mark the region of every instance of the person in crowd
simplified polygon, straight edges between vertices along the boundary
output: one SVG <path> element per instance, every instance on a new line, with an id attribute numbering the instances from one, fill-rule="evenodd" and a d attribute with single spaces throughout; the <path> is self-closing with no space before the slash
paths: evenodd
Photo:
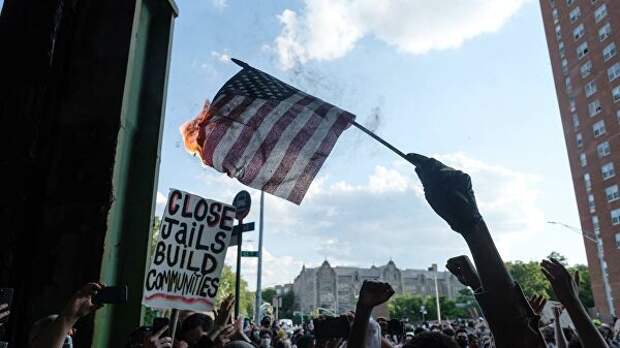
<path id="1" fill-rule="evenodd" d="M 467 331 L 463 328 L 461 328 L 456 331 L 455 336 L 455 340 L 460 348 L 470 348 L 469 343 L 469 337 Z"/>
<path id="2" fill-rule="evenodd" d="M 191 346 L 197 344 L 200 339 L 204 336 L 208 334 L 214 328 L 213 319 L 208 315 L 200 313 L 194 313 L 188 317 L 182 322 L 181 329 L 178 335 L 180 339 L 186 342 Z"/>
<path id="3" fill-rule="evenodd" d="M 424 332 L 420 334 L 413 337 L 412 340 L 407 343 L 403 348 L 457 348 L 459 347 L 454 339 L 451 338 L 442 333 L 438 332 Z"/>
<path id="4" fill-rule="evenodd" d="M 464 256 L 448 260 L 447 268 L 459 278 L 469 283 L 462 283 L 473 288 L 477 300 L 481 307 L 494 335 L 497 348 L 520 347 L 545 348 L 544 342 L 539 331 L 531 327 L 531 323 L 535 316 L 518 284 L 512 280 L 498 252 L 488 229 L 478 209 L 469 175 L 449 167 L 434 159 L 415 154 L 407 154 L 408 160 L 416 166 L 415 170 L 423 184 L 426 200 L 434 211 L 448 223 L 453 230 L 461 234 L 468 245 L 477 267 L 477 272 L 470 263 L 468 270 L 468 258 Z"/>
<path id="5" fill-rule="evenodd" d="M 73 328 L 79 319 L 92 313 L 102 306 L 94 304 L 92 300 L 97 291 L 102 289 L 103 285 L 99 283 L 89 283 L 85 285 L 70 298 L 59 315 L 50 315 L 35 322 L 31 328 L 28 339 L 29 344 L 31 348 L 51 348 L 72 347 L 72 340 Z"/>
<path id="6" fill-rule="evenodd" d="M 582 345 L 588 348 L 604 348 L 609 347 L 603 337 L 593 324 L 589 317 L 585 308 L 579 299 L 578 295 L 579 273 L 575 273 L 574 278 L 559 261 L 552 259 L 541 261 L 541 270 L 550 283 L 558 299 L 567 311 L 575 327 Z"/>

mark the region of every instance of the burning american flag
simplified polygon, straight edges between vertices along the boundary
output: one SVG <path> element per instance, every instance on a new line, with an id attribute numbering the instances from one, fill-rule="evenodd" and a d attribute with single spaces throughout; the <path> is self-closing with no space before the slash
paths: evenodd
<path id="1" fill-rule="evenodd" d="M 339 136 L 354 120 L 355 116 L 320 99 L 307 94 L 271 76 L 240 61 L 233 59 L 243 69 L 230 79 L 217 93 L 212 104 L 206 103 L 202 111 L 195 119 L 184 124 L 181 129 L 187 151 L 199 155 L 203 163 L 238 179 L 241 183 L 300 204 L 311 183 L 334 146 Z"/>

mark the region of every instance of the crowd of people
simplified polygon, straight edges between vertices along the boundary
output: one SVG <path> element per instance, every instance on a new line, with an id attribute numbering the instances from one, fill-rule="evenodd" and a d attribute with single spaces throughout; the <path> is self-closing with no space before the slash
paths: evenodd
<path id="1" fill-rule="evenodd" d="M 463 255 L 447 260 L 446 268 L 462 283 L 472 289 L 484 316 L 476 319 L 459 319 L 403 325 L 401 330 L 394 331 L 386 318 L 372 318 L 373 309 L 389 300 L 395 292 L 387 282 L 364 281 L 360 291 L 355 312 L 343 314 L 339 323 L 346 322 L 344 330 L 319 330 L 314 320 L 292 328 L 282 327 L 268 315 L 258 323 L 242 318 L 233 318 L 234 297 L 228 297 L 222 300 L 217 310 L 210 314 L 183 312 L 174 331 L 168 324 L 161 327 L 145 326 L 136 329 L 127 339 L 126 347 L 161 348 L 165 347 L 230 348 L 441 348 L 515 347 L 552 348 L 580 347 L 589 348 L 620 347 L 619 322 L 596 326 L 579 299 L 579 274 L 570 274 L 559 261 L 551 259 L 541 261 L 541 271 L 550 283 L 561 305 L 554 308 L 554 320 L 542 323 L 540 314 L 546 300 L 541 297 L 526 299 L 518 283 L 514 282 L 507 271 L 477 206 L 470 178 L 467 174 L 449 167 L 434 159 L 410 153 L 407 158 L 413 163 L 424 187 L 426 199 L 434 211 L 465 239 L 474 261 Z M 47 317 L 35 322 L 28 341 L 33 348 L 57 348 L 71 346 L 71 333 L 74 325 L 80 318 L 97 310 L 99 306 L 93 303 L 92 297 L 103 285 L 96 283 L 86 285 L 73 296 L 60 314 Z M 560 326 L 560 315 L 565 309 L 575 327 L 569 328 Z M 174 340 L 171 336 L 172 331 L 176 332 Z"/>

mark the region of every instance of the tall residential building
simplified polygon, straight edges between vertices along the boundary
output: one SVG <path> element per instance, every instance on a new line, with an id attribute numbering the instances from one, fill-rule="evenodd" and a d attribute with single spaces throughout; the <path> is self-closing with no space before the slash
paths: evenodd
<path id="1" fill-rule="evenodd" d="M 332 266 L 325 260 L 322 265 L 316 268 L 309 268 L 303 267 L 300 273 L 295 279 L 293 286 L 296 310 L 308 313 L 318 308 L 323 308 L 338 313 L 344 313 L 355 310 L 357 298 L 363 281 L 368 280 L 381 281 L 389 283 L 397 294 L 408 293 L 431 296 L 435 296 L 435 272 L 430 270 L 398 269 L 393 261 L 389 261 L 386 265 L 378 267 L 374 266 L 367 268 Z M 437 284 L 439 295 L 454 299 L 464 287 L 450 272 L 437 272 Z"/>
<path id="2" fill-rule="evenodd" d="M 616 175 L 615 168 L 620 166 L 620 76 L 620 58 L 617 53 L 617 47 L 620 43 L 620 0 L 540 0 L 542 13 L 571 170 L 591 278 L 596 307 L 603 318 L 620 312 L 620 177 Z"/>

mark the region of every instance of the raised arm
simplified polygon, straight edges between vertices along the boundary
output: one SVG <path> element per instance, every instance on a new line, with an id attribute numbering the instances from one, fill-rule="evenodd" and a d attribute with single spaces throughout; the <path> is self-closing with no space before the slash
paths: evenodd
<path id="1" fill-rule="evenodd" d="M 562 312 L 562 308 L 561 306 L 557 306 L 553 308 L 554 319 L 554 323 L 555 339 L 557 348 L 567 348 L 568 346 L 564 333 L 561 327 L 560 318 Z"/>
<path id="2" fill-rule="evenodd" d="M 498 348 L 509 347 L 544 347 L 544 343 L 538 331 L 530 326 L 530 322 L 535 316 L 520 288 L 511 278 L 495 245 L 488 229 L 477 207 L 470 176 L 463 172 L 449 167 L 434 159 L 415 154 L 408 154 L 408 160 L 416 166 L 416 171 L 423 185 L 426 199 L 434 211 L 448 223 L 452 229 L 462 235 L 468 245 L 474 260 L 481 285 L 476 297 L 493 331 Z"/>
<path id="3" fill-rule="evenodd" d="M 347 348 L 366 348 L 366 339 L 368 327 L 372 311 L 374 307 L 388 301 L 390 297 L 395 293 L 391 286 L 387 283 L 371 281 L 364 281 L 361 288 L 352 327 L 349 334 Z"/>
<path id="4" fill-rule="evenodd" d="M 566 309 L 574 324 L 580 340 L 583 347 L 592 348 L 608 348 L 607 344 L 592 322 L 578 296 L 579 290 L 579 273 L 575 272 L 575 278 L 573 278 L 563 265 L 556 260 L 542 260 L 541 265 L 542 271 L 551 284 L 555 293 L 560 301 Z"/>

